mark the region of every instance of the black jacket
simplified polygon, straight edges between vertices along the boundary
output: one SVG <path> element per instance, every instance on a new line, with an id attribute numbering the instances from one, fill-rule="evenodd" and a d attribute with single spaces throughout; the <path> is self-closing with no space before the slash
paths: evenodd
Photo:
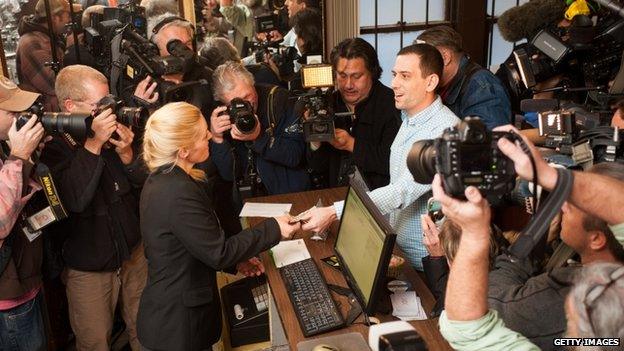
<path id="1" fill-rule="evenodd" d="M 332 187 L 348 185 L 348 176 L 353 164 L 357 166 L 368 186 L 372 190 L 389 184 L 389 167 L 390 147 L 401 125 L 400 112 L 395 108 L 393 91 L 377 80 L 373 84 L 369 97 L 358 104 L 355 109 L 355 118 L 351 132 L 347 130 L 355 139 L 355 143 L 353 153 L 336 149 L 328 143 L 323 143 L 317 151 L 306 150 L 310 171 L 314 178 L 325 179 L 314 186 Z M 335 112 L 347 112 L 348 110 L 339 93 L 334 93 L 335 101 Z M 340 122 L 336 122 L 336 127 L 344 129 Z"/>
<path id="2" fill-rule="evenodd" d="M 445 295 L 449 272 L 449 266 L 445 257 L 432 257 L 428 255 L 422 259 L 423 269 L 426 279 L 425 281 L 428 287 L 431 291 L 436 301 L 431 313 L 431 318 L 439 316 L 444 309 Z"/>
<path id="3" fill-rule="evenodd" d="M 206 195 L 205 188 L 176 166 L 172 171 L 158 171 L 150 176 L 144 186 L 141 197 L 141 226 L 148 263 L 148 278 L 140 303 L 137 320 L 138 337 L 144 347 L 154 350 L 183 350 L 188 351 L 209 349 L 219 338 L 221 331 L 221 311 L 216 279 L 216 271 L 232 266 L 241 261 L 252 257 L 278 243 L 280 239 L 280 230 L 276 220 L 270 219 L 256 227 L 245 230 L 230 238 L 225 237 L 220 227 L 210 200 Z"/>
<path id="4" fill-rule="evenodd" d="M 47 144 L 41 156 L 41 161 L 50 167 L 61 201 L 69 216 L 66 220 L 67 237 L 63 244 L 63 257 L 67 265 L 74 269 L 85 271 L 113 271 L 120 267 L 123 261 L 129 257 L 130 253 L 140 240 L 138 209 L 138 200 L 132 188 L 140 185 L 140 173 L 123 165 L 116 152 L 111 149 L 103 149 L 100 155 L 95 155 L 80 146 L 74 146 L 63 138 L 57 136 Z"/>

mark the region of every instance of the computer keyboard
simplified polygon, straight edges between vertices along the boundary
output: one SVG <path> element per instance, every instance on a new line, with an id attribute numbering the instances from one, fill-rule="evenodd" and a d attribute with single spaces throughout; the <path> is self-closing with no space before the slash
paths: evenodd
<path id="1" fill-rule="evenodd" d="M 304 336 L 308 337 L 314 335 L 339 328 L 344 326 L 344 320 L 334 301 L 323 277 L 312 259 L 308 259 L 284 266 L 279 269 L 281 275 L 284 282 Z"/>

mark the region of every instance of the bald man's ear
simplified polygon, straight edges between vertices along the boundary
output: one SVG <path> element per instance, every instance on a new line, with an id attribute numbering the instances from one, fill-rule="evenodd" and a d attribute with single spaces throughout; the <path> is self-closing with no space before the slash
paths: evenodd
<path id="1" fill-rule="evenodd" d="M 440 81 L 439 78 L 440 77 L 436 74 L 432 74 L 428 76 L 427 81 L 426 91 L 429 92 L 435 92 L 436 89 Z"/>
<path id="2" fill-rule="evenodd" d="M 63 102 L 63 106 L 66 112 L 67 111 L 72 111 L 75 107 L 75 103 L 70 99 L 65 99 Z"/>
<path id="3" fill-rule="evenodd" d="M 589 247 L 594 251 L 599 251 L 607 249 L 608 244 L 606 234 L 601 231 L 595 230 L 588 232 L 589 238 Z"/>

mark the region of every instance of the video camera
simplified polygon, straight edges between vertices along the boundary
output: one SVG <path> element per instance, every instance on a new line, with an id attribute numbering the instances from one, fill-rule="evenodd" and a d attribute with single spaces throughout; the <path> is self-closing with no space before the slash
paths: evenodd
<path id="1" fill-rule="evenodd" d="M 428 184 L 432 182 L 435 173 L 440 173 L 445 191 L 452 196 L 458 198 L 464 198 L 464 191 L 469 186 L 476 186 L 484 196 L 499 197 L 512 191 L 514 187 L 516 174 L 513 163 L 498 149 L 497 142 L 500 138 L 506 138 L 512 141 L 523 140 L 514 133 L 506 132 L 489 132 L 479 117 L 467 117 L 456 126 L 445 130 L 440 138 L 432 140 L 421 140 L 414 143 L 407 156 L 407 165 L 416 182 L 423 184 Z"/>
<path id="2" fill-rule="evenodd" d="M 336 127 L 350 131 L 352 126 L 353 113 L 349 112 L 345 113 L 334 113 L 332 96 L 334 83 L 332 66 L 326 64 L 304 65 L 301 70 L 302 86 L 309 91 L 299 96 L 297 103 L 305 109 L 309 114 L 302 124 L 305 142 L 333 141 L 335 137 L 335 129 Z"/>
<path id="3" fill-rule="evenodd" d="M 93 116 L 89 113 L 50 112 L 45 112 L 41 101 L 37 100 L 28 110 L 19 114 L 16 121 L 16 127 L 19 131 L 35 114 L 38 122 L 41 122 L 45 132 L 50 135 L 60 135 L 66 133 L 78 140 L 84 140 L 89 137 L 94 136 L 91 127 Z"/>
<path id="4" fill-rule="evenodd" d="M 507 60 L 505 66 L 508 71 L 508 84 L 512 89 L 511 94 L 513 98 L 519 98 L 526 97 L 529 91 L 535 88 L 538 83 L 543 82 L 557 75 L 562 74 L 576 86 L 605 86 L 617 73 L 624 48 L 624 20 L 616 16 L 610 15 L 599 16 L 596 24 L 586 15 L 576 15 L 569 27 L 565 28 L 552 25 L 539 31 L 527 44 L 521 45 L 512 53 L 513 60 Z"/>
<path id="5" fill-rule="evenodd" d="M 111 44 L 115 36 L 122 30 L 127 28 L 141 37 L 146 38 L 147 22 L 145 15 L 145 9 L 132 1 L 127 4 L 119 7 L 105 7 L 103 14 L 92 13 L 90 19 L 90 26 L 84 29 L 84 38 L 87 49 L 96 61 L 97 68 L 104 72 L 109 72 L 112 63 L 111 54 Z"/>

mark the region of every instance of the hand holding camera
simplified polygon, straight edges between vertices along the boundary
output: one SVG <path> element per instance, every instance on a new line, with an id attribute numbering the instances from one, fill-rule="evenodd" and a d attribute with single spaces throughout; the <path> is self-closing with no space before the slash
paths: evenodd
<path id="1" fill-rule="evenodd" d="M 442 186 L 442 179 L 440 174 L 435 174 L 432 184 L 433 197 L 442 205 L 444 214 L 462 229 L 462 243 L 481 245 L 489 245 L 491 213 L 490 207 L 488 202 L 478 189 L 474 186 L 467 187 L 464 192 L 467 201 L 463 201 L 452 197 L 447 194 Z M 485 251 L 487 256 L 487 250 L 483 250 Z"/>
<path id="2" fill-rule="evenodd" d="M 115 145 L 115 150 L 119 156 L 123 164 L 126 165 L 130 164 L 132 162 L 133 158 L 132 142 L 134 137 L 134 134 L 131 129 L 123 125 L 118 123 L 117 125 L 116 132 L 119 139 L 117 140 L 114 138 L 110 138 L 109 141 L 114 147 Z"/>
<path id="3" fill-rule="evenodd" d="M 351 152 L 353 152 L 354 148 L 355 140 L 345 129 L 335 128 L 334 135 L 335 133 L 335 137 L 330 143 L 334 148 Z"/>
<path id="4" fill-rule="evenodd" d="M 94 154 L 99 155 L 104 144 L 110 139 L 112 135 L 117 129 L 117 118 L 110 107 L 96 114 L 91 125 L 93 133 L 93 137 L 87 139 L 84 145 L 85 149 Z"/>
<path id="5" fill-rule="evenodd" d="M 134 96 L 151 104 L 158 102 L 159 96 L 159 92 L 155 91 L 158 85 L 154 80 L 153 82 L 151 76 L 147 76 L 142 80 L 141 80 L 135 89 Z"/>
<path id="6" fill-rule="evenodd" d="M 439 238 L 439 229 L 433 221 L 428 215 L 421 215 L 421 224 L 423 235 L 423 243 L 429 253 L 431 257 L 441 257 L 445 256 L 444 251 L 442 248 Z"/>
<path id="7" fill-rule="evenodd" d="M 524 142 L 530 150 L 534 160 L 538 175 L 538 184 L 545 189 L 550 191 L 555 187 L 557 180 L 557 172 L 554 168 L 549 166 L 532 143 L 514 127 L 510 125 L 494 128 L 494 131 L 501 132 L 515 132 Z M 529 181 L 533 181 L 533 169 L 528 155 L 515 143 L 502 138 L 498 142 L 498 147 L 504 155 L 513 161 L 515 170 L 519 177 Z"/>
<path id="8" fill-rule="evenodd" d="M 38 120 L 37 116 L 32 115 L 25 125 L 18 130 L 16 125 L 17 121 L 15 119 L 8 133 L 9 140 L 11 145 L 11 156 L 14 156 L 23 160 L 28 160 L 33 152 L 39 145 L 39 143 L 44 134 L 44 129 L 42 125 Z"/>
<path id="9" fill-rule="evenodd" d="M 227 114 L 228 106 L 221 106 L 214 109 L 211 115 L 210 120 L 210 131 L 212 135 L 212 141 L 219 144 L 223 143 L 223 137 L 224 133 L 232 128 L 232 124 L 230 120 L 230 116 Z"/>

